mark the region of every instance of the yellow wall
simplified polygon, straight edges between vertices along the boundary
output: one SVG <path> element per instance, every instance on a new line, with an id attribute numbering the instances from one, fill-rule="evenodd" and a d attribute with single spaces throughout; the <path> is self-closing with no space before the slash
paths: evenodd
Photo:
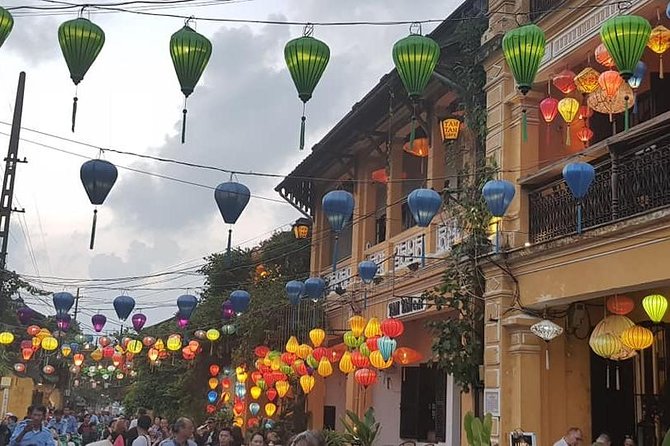
<path id="1" fill-rule="evenodd" d="M 9 393 L 7 412 L 11 412 L 21 419 L 26 413 L 27 409 L 32 403 L 34 384 L 32 378 L 12 376 L 11 375 L 12 385 L 4 391 Z"/>

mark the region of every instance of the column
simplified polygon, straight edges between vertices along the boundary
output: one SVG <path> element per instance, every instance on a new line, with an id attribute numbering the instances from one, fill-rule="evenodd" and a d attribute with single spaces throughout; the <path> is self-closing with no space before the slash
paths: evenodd
<path id="1" fill-rule="evenodd" d="M 401 204 L 399 201 L 402 197 L 402 183 L 396 180 L 401 180 L 403 168 L 402 163 L 403 150 L 402 149 L 402 141 L 394 140 L 391 145 L 391 153 L 389 157 L 390 169 L 389 177 L 390 181 L 387 185 L 386 236 L 387 240 L 401 232 L 402 225 L 401 216 L 402 218 Z"/>

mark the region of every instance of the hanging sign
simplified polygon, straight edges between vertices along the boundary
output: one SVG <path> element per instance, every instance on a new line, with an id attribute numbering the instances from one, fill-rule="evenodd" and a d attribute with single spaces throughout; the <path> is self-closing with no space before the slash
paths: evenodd
<path id="1" fill-rule="evenodd" d="M 423 298 L 419 297 L 411 297 L 407 298 L 403 298 L 389 302 L 387 308 L 387 317 L 401 317 L 425 311 L 427 307 Z"/>
<path id="2" fill-rule="evenodd" d="M 459 119 L 453 118 L 448 118 L 441 121 L 440 126 L 442 134 L 443 141 L 456 140 L 458 137 L 461 123 Z"/>

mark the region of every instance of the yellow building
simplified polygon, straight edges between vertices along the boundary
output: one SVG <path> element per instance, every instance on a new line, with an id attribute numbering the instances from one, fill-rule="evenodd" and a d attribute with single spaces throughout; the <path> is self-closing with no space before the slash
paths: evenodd
<path id="1" fill-rule="evenodd" d="M 502 171 L 501 177 L 515 184 L 516 195 L 502 224 L 504 252 L 487 265 L 484 372 L 485 384 L 485 409 L 495 411 L 494 434 L 500 444 L 510 444 L 510 432 L 521 430 L 535 435 L 535 444 L 550 445 L 561 438 L 569 426 L 582 427 L 586 445 L 601 433 L 609 433 L 615 445 L 621 445 L 628 434 L 640 445 L 658 445 L 670 422 L 670 376 L 668 324 L 670 313 L 665 313 L 664 323 L 652 325 L 640 302 L 645 296 L 658 293 L 669 297 L 670 271 L 670 138 L 668 134 L 670 103 L 668 79 L 660 75 L 659 56 L 646 48 L 643 59 L 649 69 L 634 93 L 636 104 L 629 131 L 624 131 L 623 115 L 595 113 L 590 119 L 576 119 L 569 127 L 560 115 L 551 123 L 546 123 L 538 105 L 550 93 L 554 98 L 573 97 L 586 102 L 580 93 L 559 91 L 566 69 L 578 74 L 588 66 L 603 73 L 602 54 L 596 57 L 600 26 L 618 13 L 644 16 L 653 25 L 670 25 L 665 13 L 667 2 L 635 0 L 623 4 L 614 2 L 527 0 L 517 2 L 489 0 L 489 28 L 483 37 L 483 48 L 488 49 L 486 61 L 487 129 L 486 153 Z M 617 303 L 630 298 L 635 307 L 627 317 L 654 330 L 654 345 L 625 360 L 606 360 L 594 354 L 588 345 L 592 329 L 606 316 L 617 310 Z M 505 32 L 530 18 L 546 33 L 547 46 L 533 90 L 522 100 L 499 46 Z M 576 204 L 561 175 L 564 165 L 577 161 L 593 164 L 597 175 L 584 202 L 584 233 L 576 234 Z M 529 330 L 544 315 L 564 328 L 564 333 L 546 344 Z M 579 131 L 588 124 L 595 135 L 587 147 L 578 139 Z M 528 110 L 528 140 L 521 139 L 522 108 Z M 571 133 L 571 143 L 566 145 L 566 131 Z"/>

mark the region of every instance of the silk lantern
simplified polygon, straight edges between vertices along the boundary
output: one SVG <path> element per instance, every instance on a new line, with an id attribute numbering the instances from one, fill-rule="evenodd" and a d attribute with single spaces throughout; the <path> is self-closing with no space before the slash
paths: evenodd
<path id="1" fill-rule="evenodd" d="M 359 337 L 363 334 L 366 324 L 366 319 L 359 315 L 355 315 L 350 318 L 348 322 L 352 332 L 355 337 Z"/>
<path id="2" fill-rule="evenodd" d="M 332 366 L 329 360 L 325 357 L 323 357 L 319 362 L 317 370 L 317 373 L 321 376 L 325 378 L 330 376 L 333 372 Z"/>
<path id="3" fill-rule="evenodd" d="M 98 56 L 105 42 L 105 34 L 101 28 L 86 18 L 78 17 L 77 19 L 66 21 L 59 26 L 58 33 L 58 41 L 70 73 L 71 78 L 75 86 L 78 86 L 91 66 Z M 76 118 L 78 97 L 75 90 L 75 95 L 73 99 L 72 114 L 72 125 L 71 129 L 74 133 Z"/>
<path id="4" fill-rule="evenodd" d="M 309 375 L 304 375 L 300 377 L 299 382 L 302 389 L 305 394 L 309 394 L 313 388 L 315 384 L 315 379 L 313 376 Z"/>
<path id="5" fill-rule="evenodd" d="M 482 188 L 482 195 L 486 202 L 488 210 L 496 219 L 495 253 L 500 252 L 500 223 L 509 206 L 515 195 L 515 190 L 514 186 L 511 182 L 504 180 L 488 180 Z"/>
<path id="6" fill-rule="evenodd" d="M 650 50 L 659 55 L 659 78 L 664 79 L 663 54 L 667 51 L 670 46 L 670 31 L 664 25 L 658 25 L 652 29 L 647 46 Z"/>
<path id="7" fill-rule="evenodd" d="M 639 61 L 635 69 L 632 77 L 628 79 L 628 83 L 630 87 L 634 90 L 638 89 L 641 85 L 645 77 L 647 69 L 647 65 L 643 61 Z M 638 109 L 637 105 L 637 99 L 634 102 L 633 114 L 637 114 Z"/>
<path id="8" fill-rule="evenodd" d="M 378 265 L 374 261 L 368 260 L 363 260 L 358 265 L 358 274 L 364 284 L 368 285 L 373 282 L 378 270 Z M 367 308 L 367 294 L 368 290 L 367 285 L 364 289 L 364 309 Z"/>
<path id="9" fill-rule="evenodd" d="M 284 48 L 284 56 L 287 67 L 298 92 L 298 96 L 303 103 L 303 111 L 301 119 L 300 137 L 299 150 L 304 149 L 305 139 L 305 120 L 306 122 L 305 110 L 306 104 L 311 98 L 315 88 L 323 74 L 329 61 L 330 55 L 330 49 L 325 43 L 313 37 L 313 26 L 309 25 L 304 27 L 303 36 L 289 41 Z"/>
<path id="10" fill-rule="evenodd" d="M 384 360 L 381 352 L 379 350 L 371 352 L 370 357 L 370 363 L 376 368 L 381 370 L 385 369 L 389 367 L 393 364 L 393 358 L 387 359 L 389 360 Z"/>
<path id="11" fill-rule="evenodd" d="M 609 68 L 615 67 L 615 63 L 614 60 L 608 51 L 604 44 L 600 43 L 596 48 L 594 54 L 597 62 L 603 66 Z"/>
<path id="12" fill-rule="evenodd" d="M 272 417 L 275 413 L 277 409 L 277 407 L 274 403 L 270 402 L 264 406 L 265 413 L 268 417 Z"/>
<path id="13" fill-rule="evenodd" d="M 644 327 L 637 325 L 635 325 L 623 331 L 620 336 L 622 343 L 627 347 L 633 350 L 642 350 L 652 346 L 654 339 L 654 335 L 652 331 Z"/>
<path id="14" fill-rule="evenodd" d="M 570 125 L 574 120 L 577 115 L 580 105 L 576 99 L 569 97 L 560 100 L 558 104 L 558 109 L 563 119 L 567 123 L 566 138 L 566 145 L 569 146 L 571 145 L 571 140 Z"/>
<path id="15" fill-rule="evenodd" d="M 239 218 L 246 207 L 250 199 L 250 191 L 248 187 L 243 184 L 232 181 L 232 174 L 231 180 L 220 184 L 216 188 L 214 195 L 215 201 L 225 224 L 234 225 Z M 228 239 L 226 253 L 226 262 L 229 266 L 232 261 L 232 253 L 231 249 L 232 237 L 232 227 L 229 227 L 228 234 Z"/>
<path id="16" fill-rule="evenodd" d="M 394 361 L 395 361 L 402 365 L 408 365 L 413 363 L 420 362 L 423 358 L 420 352 L 408 347 L 400 347 L 394 352 L 393 357 Z"/>
<path id="17" fill-rule="evenodd" d="M 287 394 L 290 388 L 290 385 L 288 381 L 283 380 L 275 382 L 275 387 L 277 391 L 279 397 L 282 398 Z"/>
<path id="18" fill-rule="evenodd" d="M 135 301 L 131 296 L 122 295 L 115 298 L 113 302 L 113 306 L 118 317 L 122 322 L 126 320 L 134 308 L 135 306 Z"/>
<path id="19" fill-rule="evenodd" d="M 296 280 L 291 281 L 287 282 L 285 287 L 290 303 L 295 306 L 299 304 L 301 298 L 304 293 L 305 286 L 304 282 Z"/>
<path id="20" fill-rule="evenodd" d="M 442 206 L 442 198 L 439 193 L 431 189 L 420 188 L 412 191 L 407 198 L 407 204 L 416 224 L 420 227 L 427 228 Z M 425 266 L 425 235 L 421 237 L 421 265 Z"/>
<path id="21" fill-rule="evenodd" d="M 3 332 L 1 333 L 0 334 L 0 344 L 4 345 L 8 345 L 12 343 L 14 340 L 14 335 L 10 332 Z"/>
<path id="22" fill-rule="evenodd" d="M 573 196 L 577 201 L 577 234 L 581 234 L 582 228 L 582 202 L 595 178 L 595 169 L 589 163 L 579 162 L 574 162 L 566 165 L 563 170 L 563 176 Z"/>
<path id="23" fill-rule="evenodd" d="M 94 316 L 93 314 L 91 321 L 92 321 L 92 325 L 95 331 L 99 333 L 100 332 L 101 332 L 106 322 L 106 318 L 104 315 L 100 314 L 95 314 Z"/>
<path id="24" fill-rule="evenodd" d="M 331 228 L 335 236 L 332 261 L 332 271 L 335 272 L 337 263 L 339 235 L 344 228 L 350 221 L 353 215 L 354 203 L 353 195 L 349 192 L 344 190 L 334 190 L 325 194 L 322 200 L 322 209 Z"/>
<path id="25" fill-rule="evenodd" d="M 609 312 L 618 315 L 626 315 L 633 311 L 635 305 L 633 299 L 625 295 L 615 295 L 609 297 L 606 302 L 606 306 Z"/>
<path id="26" fill-rule="evenodd" d="M 108 161 L 100 159 L 94 159 L 83 163 L 80 169 L 80 177 L 83 186 L 89 198 L 90 203 L 94 206 L 94 211 L 89 249 L 93 249 L 95 238 L 97 222 L 97 206 L 102 205 L 110 192 L 116 181 L 118 176 L 118 171 L 116 167 Z"/>
<path id="27" fill-rule="evenodd" d="M 583 94 L 589 94 L 595 92 L 599 87 L 598 78 L 599 80 L 600 73 L 591 67 L 586 67 L 575 76 L 574 81 L 577 90 Z"/>
<path id="28" fill-rule="evenodd" d="M 568 94 L 576 89 L 575 78 L 575 73 L 570 70 L 566 69 L 557 75 L 552 78 L 552 84 L 557 88 L 564 94 Z"/>
<path id="29" fill-rule="evenodd" d="M 345 374 L 345 375 L 350 373 L 355 370 L 355 367 L 352 362 L 351 353 L 347 350 L 342 356 L 339 362 L 339 368 L 341 372 Z"/>
<path id="30" fill-rule="evenodd" d="M 651 26 L 648 20 L 642 17 L 634 15 L 619 15 L 609 19 L 601 26 L 600 35 L 601 39 L 607 50 L 612 57 L 623 79 L 626 80 L 632 76 L 636 65 L 639 61 L 648 42 L 651 32 Z"/>
<path id="31" fill-rule="evenodd" d="M 366 388 L 376 383 L 377 374 L 374 370 L 367 368 L 363 368 L 356 371 L 354 376 L 357 383 Z"/>
<path id="32" fill-rule="evenodd" d="M 198 33 L 188 25 L 191 19 L 187 19 L 185 25 L 171 36 L 170 43 L 170 54 L 177 77 L 184 97 L 183 118 L 182 122 L 181 143 L 185 142 L 187 106 L 186 105 L 187 98 L 192 94 L 208 63 L 212 52 L 212 46 L 210 41 L 204 36 Z"/>
<path id="33" fill-rule="evenodd" d="M 668 306 L 668 301 L 665 296 L 658 294 L 653 294 L 645 297 L 642 302 L 643 307 L 645 311 L 651 320 L 655 323 L 660 323 L 662 320 L 667 310 Z"/>
<path id="34" fill-rule="evenodd" d="M 326 334 L 324 330 L 320 328 L 316 328 L 309 331 L 309 337 L 314 347 L 319 347 L 323 342 L 325 338 Z"/>
<path id="35" fill-rule="evenodd" d="M 583 143 L 585 147 L 588 147 L 589 143 L 589 141 L 593 138 L 594 134 L 594 132 L 588 127 L 586 126 L 578 130 L 576 134 L 579 140 Z"/>
<path id="36" fill-rule="evenodd" d="M 552 123 L 558 113 L 558 100 L 552 97 L 547 97 L 540 102 L 539 106 L 541 114 L 543 118 L 547 124 Z"/>
<path id="37" fill-rule="evenodd" d="M 371 317 L 368 321 L 365 327 L 364 334 L 366 338 L 376 337 L 382 335 L 381 330 L 381 325 L 379 321 L 376 317 Z"/>
<path id="38" fill-rule="evenodd" d="M 378 349 L 381 353 L 385 362 L 392 358 L 392 356 L 397 346 L 397 342 L 393 339 L 387 336 L 383 336 L 377 339 L 377 345 Z"/>
<path id="39" fill-rule="evenodd" d="M 0 48 L 6 40 L 13 29 L 14 21 L 13 17 L 9 11 L 4 8 L 0 8 Z"/>
<path id="40" fill-rule="evenodd" d="M 249 307 L 250 301 L 250 295 L 247 291 L 243 290 L 235 290 L 230 295 L 230 301 L 233 306 L 234 311 L 239 315 L 247 311 Z"/>
<path id="41" fill-rule="evenodd" d="M 351 353 L 351 361 L 354 367 L 359 368 L 364 368 L 369 366 L 369 359 L 360 351 L 356 350 Z"/>
<path id="42" fill-rule="evenodd" d="M 384 336 L 388 336 L 392 338 L 396 338 L 402 335 L 404 331 L 404 325 L 402 321 L 398 319 L 394 318 L 387 318 L 382 321 L 381 326 L 381 330 Z"/>
<path id="43" fill-rule="evenodd" d="M 598 81 L 599 85 L 605 92 L 607 96 L 611 98 L 615 96 L 620 88 L 624 81 L 618 72 L 613 70 L 609 70 L 600 74 Z"/>

